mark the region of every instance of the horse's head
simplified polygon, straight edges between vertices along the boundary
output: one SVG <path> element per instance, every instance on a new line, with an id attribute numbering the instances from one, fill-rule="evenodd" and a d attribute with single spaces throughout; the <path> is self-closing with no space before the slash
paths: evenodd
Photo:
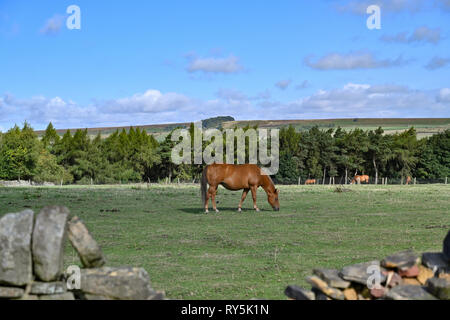
<path id="1" fill-rule="evenodd" d="M 279 195 L 279 191 L 278 189 L 274 189 L 274 191 L 267 192 L 268 197 L 268 201 L 269 203 L 275 211 L 279 211 L 280 207 L 278 196 Z"/>

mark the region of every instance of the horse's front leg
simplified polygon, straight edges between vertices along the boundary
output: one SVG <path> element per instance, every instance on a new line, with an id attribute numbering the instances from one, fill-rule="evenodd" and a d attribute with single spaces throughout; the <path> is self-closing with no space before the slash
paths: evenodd
<path id="1" fill-rule="evenodd" d="M 206 214 L 209 213 L 209 200 L 211 196 L 210 191 L 209 189 L 206 193 L 206 198 L 204 206 L 205 206 L 205 212 Z"/>
<path id="2" fill-rule="evenodd" d="M 256 202 L 257 192 L 257 186 L 253 186 L 255 187 L 251 187 L 252 196 L 253 200 L 253 205 L 254 209 L 258 212 L 260 211 L 258 207 L 257 206 Z"/>
<path id="3" fill-rule="evenodd" d="M 245 200 L 247 195 L 249 191 L 248 187 L 247 189 L 244 189 L 241 199 L 241 200 L 238 207 L 238 212 L 241 212 L 242 210 L 242 205 Z"/>

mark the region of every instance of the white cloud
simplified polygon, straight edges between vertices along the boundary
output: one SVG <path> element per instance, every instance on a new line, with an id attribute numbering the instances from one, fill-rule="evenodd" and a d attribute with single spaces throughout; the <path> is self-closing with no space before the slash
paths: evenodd
<path id="1" fill-rule="evenodd" d="M 289 114 L 291 118 L 297 118 L 308 116 L 313 118 L 336 117 L 443 117 L 450 115 L 450 108 L 439 101 L 435 101 L 433 93 L 416 90 L 412 90 L 404 86 L 390 85 L 379 85 L 357 84 L 350 83 L 340 88 L 329 90 L 319 90 L 314 94 L 290 103 L 285 104 L 279 107 L 279 114 Z"/>
<path id="2" fill-rule="evenodd" d="M 292 82 L 292 80 L 290 79 L 286 79 L 288 80 L 283 80 L 279 81 L 274 85 L 281 90 L 284 90 L 288 88 Z"/>
<path id="3" fill-rule="evenodd" d="M 216 94 L 217 97 L 228 101 L 234 100 L 237 101 L 243 101 L 248 99 L 247 95 L 238 90 L 228 89 L 220 89 Z"/>
<path id="4" fill-rule="evenodd" d="M 173 111 L 191 105 L 192 103 L 191 99 L 181 94 L 175 93 L 168 93 L 164 94 L 157 90 L 148 90 L 142 94 L 140 93 L 136 94 L 131 97 L 124 98 L 102 102 L 100 104 L 102 112 L 109 113 L 157 113 Z"/>
<path id="5" fill-rule="evenodd" d="M 450 64 L 450 58 L 433 57 L 425 67 L 426 68 L 430 70 L 434 70 L 445 67 L 446 66 Z"/>
<path id="6" fill-rule="evenodd" d="M 438 102 L 449 103 L 450 103 L 450 88 L 444 88 L 440 90 L 438 95 L 437 98 Z"/>
<path id="7" fill-rule="evenodd" d="M 429 28 L 425 26 L 422 26 L 415 29 L 413 33 L 409 37 L 407 32 L 402 32 L 392 36 L 386 35 L 382 36 L 381 39 L 382 41 L 390 43 L 409 43 L 407 44 L 416 43 L 429 43 L 436 44 L 441 41 L 441 32 L 440 28 Z"/>
<path id="8" fill-rule="evenodd" d="M 341 70 L 364 69 L 385 68 L 399 66 L 406 64 L 406 61 L 400 56 L 394 60 L 388 59 L 381 60 L 374 57 L 373 53 L 367 52 L 352 52 L 348 54 L 331 53 L 313 62 L 310 56 L 305 59 L 305 64 L 313 69 L 324 70 Z"/>
<path id="9" fill-rule="evenodd" d="M 60 32 L 61 29 L 63 25 L 64 20 L 64 16 L 57 14 L 51 18 L 46 21 L 44 25 L 40 30 L 41 35 L 42 34 L 49 35 L 54 35 Z"/>
<path id="10" fill-rule="evenodd" d="M 25 120 L 37 129 L 44 129 L 50 121 L 58 128 L 75 128 L 136 125 L 195 121 L 218 115 L 231 115 L 238 119 L 292 119 L 378 117 L 450 117 L 450 88 L 429 91 L 415 90 L 404 86 L 392 84 L 375 85 L 356 83 L 348 83 L 339 88 L 327 90 L 319 90 L 312 94 L 293 101 L 284 102 L 271 100 L 268 91 L 252 96 L 237 90 L 222 89 L 217 92 L 215 99 L 206 100 L 196 99 L 180 93 L 164 93 L 157 90 L 151 90 L 115 100 L 103 100 L 84 106 L 60 97 L 48 98 L 40 96 L 27 99 L 18 99 L 8 93 L 0 98 L 0 127 L 9 128 L 16 124 L 21 125 Z"/>
<path id="11" fill-rule="evenodd" d="M 437 5 L 445 11 L 450 11 L 450 0 L 437 0 Z"/>
<path id="12" fill-rule="evenodd" d="M 190 60 L 187 71 L 191 73 L 201 71 L 207 73 L 221 73 L 228 74 L 235 73 L 239 72 L 243 70 L 243 66 L 239 64 L 239 59 L 231 54 L 228 58 L 217 58 L 213 57 L 207 58 L 198 58 L 190 56 L 188 57 Z"/>
<path id="13" fill-rule="evenodd" d="M 309 87 L 310 84 L 308 80 L 304 80 L 303 82 L 295 87 L 297 91 L 298 90 L 301 90 Z"/>

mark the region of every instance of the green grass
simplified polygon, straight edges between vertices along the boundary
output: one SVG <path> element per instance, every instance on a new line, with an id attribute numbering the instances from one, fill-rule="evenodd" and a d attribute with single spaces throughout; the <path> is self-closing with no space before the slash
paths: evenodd
<path id="1" fill-rule="evenodd" d="M 450 185 L 383 186 L 363 185 L 349 187 L 353 192 L 337 193 L 330 186 L 280 186 L 281 211 L 271 211 L 262 190 L 258 195 L 261 212 L 257 213 L 251 210 L 251 196 L 246 199 L 244 212 L 240 214 L 235 210 L 241 194 L 220 188 L 218 194 L 220 214 L 202 214 L 198 186 L 154 185 L 149 188 L 142 186 L 131 186 L 20 188 L 0 188 L 0 215 L 30 207 L 37 211 L 46 205 L 57 204 L 68 206 L 72 214 L 81 217 L 102 247 L 110 266 L 132 265 L 145 268 L 149 272 L 154 289 L 164 290 L 170 299 L 242 299 L 259 298 L 284 299 L 283 290 L 289 283 L 309 287 L 303 279 L 316 267 L 340 268 L 349 264 L 381 258 L 396 251 L 412 248 L 418 252 L 441 250 L 442 241 L 450 226 Z M 65 255 L 65 265 L 79 264 L 79 258 L 68 244 Z"/>

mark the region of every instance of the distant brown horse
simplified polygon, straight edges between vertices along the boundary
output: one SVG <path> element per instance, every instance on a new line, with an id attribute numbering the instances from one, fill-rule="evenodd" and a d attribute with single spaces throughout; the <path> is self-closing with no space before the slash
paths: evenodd
<path id="1" fill-rule="evenodd" d="M 261 186 L 267 194 L 269 203 L 276 212 L 280 207 L 278 197 L 279 192 L 275 187 L 269 175 L 262 174 L 261 169 L 257 165 L 251 164 L 236 165 L 230 164 L 215 164 L 215 163 L 205 167 L 202 174 L 201 185 L 201 193 L 202 201 L 206 213 L 208 213 L 208 207 L 209 199 L 211 198 L 213 209 L 217 212 L 219 212 L 216 205 L 215 198 L 219 184 L 225 187 L 226 189 L 235 191 L 243 189 L 242 197 L 237 210 L 241 212 L 242 205 L 249 191 L 251 190 L 253 201 L 253 206 L 256 211 L 259 211 L 256 202 L 257 189 Z M 209 184 L 209 188 L 207 191 L 207 184 Z"/>
<path id="2" fill-rule="evenodd" d="M 412 180 L 410 176 L 407 176 L 406 183 L 407 186 L 410 182 L 411 183 Z"/>
<path id="3" fill-rule="evenodd" d="M 305 185 L 317 184 L 316 183 L 316 179 L 308 179 L 305 181 Z"/>
<path id="4" fill-rule="evenodd" d="M 352 181 L 351 180 L 351 184 L 357 183 L 355 182 L 361 183 L 366 182 L 364 183 L 369 183 L 369 176 L 367 175 L 355 175 Z"/>

